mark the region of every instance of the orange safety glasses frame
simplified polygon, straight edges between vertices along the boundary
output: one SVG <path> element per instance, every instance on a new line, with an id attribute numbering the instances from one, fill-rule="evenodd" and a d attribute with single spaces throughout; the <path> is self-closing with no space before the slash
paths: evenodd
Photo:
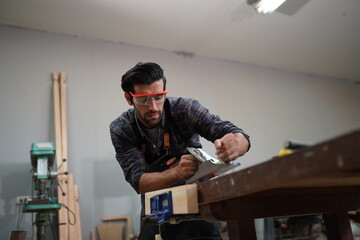
<path id="1" fill-rule="evenodd" d="M 133 97 L 136 98 L 148 96 L 159 95 L 163 94 L 167 94 L 167 90 L 165 89 L 164 91 L 155 93 L 143 94 L 135 94 L 131 92 L 128 93 Z"/>

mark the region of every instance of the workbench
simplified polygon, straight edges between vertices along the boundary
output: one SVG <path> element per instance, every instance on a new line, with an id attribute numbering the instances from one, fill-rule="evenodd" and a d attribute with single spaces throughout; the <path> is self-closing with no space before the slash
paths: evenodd
<path id="1" fill-rule="evenodd" d="M 281 217 L 303 215 L 322 214 L 325 223 L 326 233 L 329 240 L 352 240 L 353 238 L 349 221 L 348 211 L 360 211 L 360 129 L 333 139 L 322 142 L 282 157 L 275 157 L 263 163 L 199 184 L 198 193 L 200 212 L 206 219 L 214 221 L 226 221 L 228 225 L 229 240 L 256 240 L 254 218 Z"/>

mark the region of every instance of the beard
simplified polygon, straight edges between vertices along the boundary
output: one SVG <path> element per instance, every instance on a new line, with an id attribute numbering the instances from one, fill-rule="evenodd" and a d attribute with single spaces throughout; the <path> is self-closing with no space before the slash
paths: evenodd
<path id="1" fill-rule="evenodd" d="M 149 111 L 141 115 L 139 111 L 137 111 L 137 116 L 141 123 L 147 128 L 152 128 L 156 126 L 160 123 L 162 116 L 162 111 L 158 110 L 160 111 Z"/>

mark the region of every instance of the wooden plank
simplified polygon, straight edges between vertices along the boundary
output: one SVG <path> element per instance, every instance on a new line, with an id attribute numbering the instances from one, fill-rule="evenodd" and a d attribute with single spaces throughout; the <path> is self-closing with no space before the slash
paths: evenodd
<path id="1" fill-rule="evenodd" d="M 69 226 L 69 239 L 72 240 L 70 239 L 76 240 L 81 239 L 80 222 L 80 215 L 78 209 L 78 205 L 77 207 L 78 202 L 76 199 L 76 195 L 77 195 L 73 179 L 73 174 L 68 174 L 68 205 L 69 209 L 74 213 L 70 214 L 72 221 L 68 226 Z"/>
<path id="2" fill-rule="evenodd" d="M 21 231 L 17 230 L 19 231 L 12 231 L 11 233 L 10 240 L 26 240 L 27 232 L 28 231 Z"/>
<path id="3" fill-rule="evenodd" d="M 129 215 L 125 215 L 121 216 L 105 217 L 104 217 L 100 219 L 104 222 L 114 221 L 118 221 L 125 220 L 126 222 L 126 231 L 125 235 L 127 240 L 130 240 L 130 238 L 133 232 L 132 231 L 132 223 L 131 216 Z"/>
<path id="4" fill-rule="evenodd" d="M 204 204 L 248 195 L 267 190 L 283 188 L 299 187 L 353 186 L 360 185 L 360 163 L 359 159 L 360 153 L 360 129 L 331 140 L 323 142 L 283 157 L 274 158 L 268 161 L 252 167 L 206 182 L 199 184 L 199 204 Z"/>
<path id="5" fill-rule="evenodd" d="M 54 71 L 53 76 L 54 107 L 56 140 L 56 149 L 57 167 L 58 173 L 63 173 L 68 171 L 67 137 L 67 99 L 66 76 L 65 72 L 58 73 Z M 72 239 L 77 240 L 82 239 L 81 232 L 80 215 L 80 211 L 78 199 L 78 190 L 76 185 L 74 185 L 73 178 L 73 174 L 67 175 L 58 175 L 58 180 L 60 187 L 58 187 L 58 202 L 68 207 L 75 215 L 75 222 L 70 225 L 69 218 L 69 211 L 64 207 L 59 210 L 59 239 L 64 240 Z"/>
<path id="6" fill-rule="evenodd" d="M 107 224 L 102 224 L 97 226 L 97 229 L 100 240 L 122 240 L 123 232 L 123 224 L 121 223 L 109 223 Z"/>
<path id="7" fill-rule="evenodd" d="M 78 202 L 79 198 L 78 187 L 77 185 L 74 185 L 74 191 L 75 189 L 74 194 L 75 200 L 77 200 Z"/>
<path id="8" fill-rule="evenodd" d="M 90 234 L 90 240 L 96 240 L 96 237 L 94 229 L 91 229 Z"/>
<path id="9" fill-rule="evenodd" d="M 63 155 L 62 146 L 62 133 L 61 114 L 60 77 L 60 72 L 53 72 L 52 76 L 53 84 L 54 111 L 55 132 L 56 158 L 57 166 L 57 170 L 60 174 L 65 171 L 63 165 L 64 167 L 62 153 Z M 64 206 L 58 211 L 59 231 L 59 240 L 68 240 L 68 212 Z M 58 183 L 61 187 L 58 186 L 57 190 L 58 198 L 58 202 L 67 206 L 68 205 L 67 190 L 68 192 L 67 175 L 58 175 Z"/>
<path id="10" fill-rule="evenodd" d="M 79 201 L 79 197 L 78 186 L 76 185 L 74 185 L 74 192 L 75 208 L 74 212 L 77 220 L 76 228 L 78 239 L 82 239 L 81 225 L 80 210 Z"/>
<path id="11" fill-rule="evenodd" d="M 173 214 L 194 214 L 199 213 L 198 203 L 197 190 L 197 184 L 188 184 L 185 185 L 169 188 L 159 190 L 145 193 L 145 214 L 150 216 L 150 198 L 154 196 L 168 191 L 172 191 Z"/>
<path id="12" fill-rule="evenodd" d="M 61 112 L 60 105 L 60 90 L 59 77 L 59 73 L 57 72 L 53 72 L 52 76 L 53 84 L 53 93 L 54 113 L 55 133 L 56 156 L 57 164 L 58 171 L 62 163 L 62 154 L 61 133 L 61 115 L 60 110 Z"/>
<path id="13" fill-rule="evenodd" d="M 70 234 L 70 239 L 75 239 L 73 240 L 82 239 L 81 224 L 80 213 L 79 202 L 79 198 L 78 189 L 77 185 L 73 184 L 72 185 L 72 192 L 73 190 L 72 196 L 73 194 L 72 199 L 74 210 L 73 210 L 76 220 L 76 222 L 74 226 L 71 227 L 73 228 L 75 233 L 73 238 Z"/>
<path id="14" fill-rule="evenodd" d="M 61 119 L 61 145 L 62 157 L 63 165 L 62 170 L 64 171 L 68 171 L 68 165 L 67 161 L 68 157 L 67 146 L 67 96 L 66 77 L 66 73 L 62 72 L 60 74 L 60 99 Z"/>
<path id="15" fill-rule="evenodd" d="M 68 174 L 68 189 L 67 193 L 68 203 L 68 207 L 73 214 L 70 213 L 69 215 L 70 217 L 68 227 L 69 231 L 68 232 L 68 239 L 78 239 L 76 238 L 75 238 L 76 232 L 75 225 L 77 221 L 74 210 L 75 209 L 74 194 L 74 193 L 73 174 Z"/>
<path id="16" fill-rule="evenodd" d="M 68 235 L 69 229 L 68 224 L 69 226 L 68 219 L 68 211 L 64 206 L 59 210 L 58 214 L 59 228 L 59 240 L 68 240 Z M 58 201 L 60 204 L 64 204 L 68 207 L 68 198 L 67 194 L 68 190 L 68 183 L 66 174 L 61 176 L 58 176 L 58 182 L 65 194 L 66 195 L 62 195 L 62 191 L 58 185 Z"/>
<path id="17" fill-rule="evenodd" d="M 77 220 L 77 224 L 76 226 L 78 239 L 81 240 L 82 238 L 81 226 L 80 209 L 79 202 L 80 201 L 76 200 L 75 205 L 75 215 Z M 75 189 L 77 189 L 76 187 Z"/>
<path id="18" fill-rule="evenodd" d="M 132 219 L 131 218 L 131 216 L 129 215 L 121 215 L 119 216 L 103 217 L 102 216 L 101 221 L 107 222 L 110 221 L 128 220 Z"/>

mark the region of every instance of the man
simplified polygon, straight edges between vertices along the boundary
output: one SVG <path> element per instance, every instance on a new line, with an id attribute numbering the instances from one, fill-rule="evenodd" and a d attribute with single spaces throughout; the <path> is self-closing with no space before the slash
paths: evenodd
<path id="1" fill-rule="evenodd" d="M 118 162 L 122 168 L 126 179 L 138 193 L 142 195 L 142 217 L 144 213 L 144 193 L 183 184 L 188 179 L 195 174 L 198 168 L 198 162 L 195 157 L 186 151 L 186 147 L 200 147 L 200 136 L 214 143 L 217 157 L 226 162 L 234 160 L 247 152 L 250 146 L 249 137 L 243 130 L 237 127 L 230 122 L 221 120 L 218 116 L 212 114 L 196 100 L 187 98 L 181 98 L 167 97 L 166 80 L 162 69 L 157 63 L 139 63 L 122 76 L 122 87 L 126 101 L 132 108 L 122 114 L 110 124 L 110 131 Z M 161 237 L 166 240 L 211 239 L 222 239 L 215 223 L 199 221 L 185 221 L 175 225 L 161 224 Z M 142 225 L 139 240 L 152 240 L 159 231 L 159 226 Z"/>

